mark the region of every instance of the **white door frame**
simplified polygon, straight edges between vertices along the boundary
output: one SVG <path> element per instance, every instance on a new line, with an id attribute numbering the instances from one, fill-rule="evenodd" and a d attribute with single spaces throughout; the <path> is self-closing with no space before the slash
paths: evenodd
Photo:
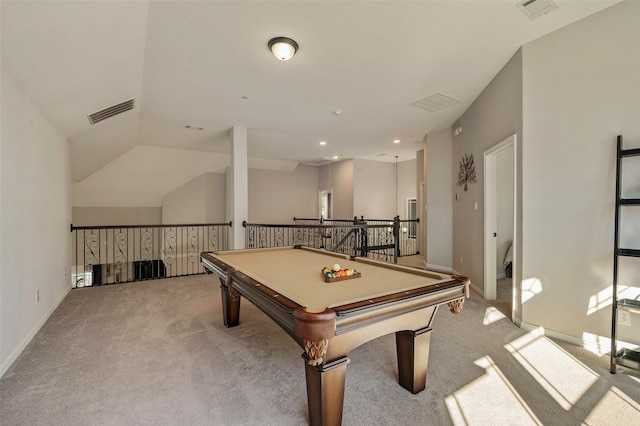
<path id="1" fill-rule="evenodd" d="M 329 202 L 328 209 L 329 209 L 328 213 L 328 217 L 323 217 L 323 219 L 331 219 L 333 216 L 333 198 L 332 193 L 333 191 L 331 187 L 330 189 L 320 190 L 319 193 L 319 205 L 318 203 L 319 209 L 319 216 L 322 216 L 322 203 L 323 197 L 328 194 L 331 199 Z"/>
<path id="2" fill-rule="evenodd" d="M 513 146 L 513 163 L 514 195 L 513 199 L 514 203 L 513 210 L 514 219 L 513 242 L 514 252 L 512 267 L 513 272 L 516 260 L 515 254 L 516 240 L 517 236 L 516 227 L 517 185 L 517 178 L 518 174 L 517 165 L 517 138 L 515 133 L 513 135 L 494 146 L 488 149 L 484 153 L 484 299 L 493 300 L 497 299 L 496 270 L 496 247 L 497 239 L 495 236 L 497 232 L 497 192 L 496 163 L 496 155 L 503 150 Z M 512 319 L 515 306 L 512 302 Z"/>

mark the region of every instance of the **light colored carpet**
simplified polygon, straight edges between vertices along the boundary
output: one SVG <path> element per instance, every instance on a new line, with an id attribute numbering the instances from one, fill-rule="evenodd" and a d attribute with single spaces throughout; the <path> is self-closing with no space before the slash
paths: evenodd
<path id="1" fill-rule="evenodd" d="M 0 425 L 305 425 L 308 420 L 302 351 L 293 340 L 246 300 L 242 301 L 240 326 L 228 330 L 222 325 L 219 284 L 212 275 L 195 276 L 72 290 L 0 382 Z M 511 425 L 534 424 L 557 425 L 640 424 L 640 377 L 627 369 L 613 376 L 608 371 L 608 356 L 598 357 L 580 348 L 519 330 L 495 308 L 473 294 L 458 317 L 441 308 L 436 318 L 432 337 L 426 390 L 414 396 L 397 384 L 394 335 L 382 337 L 353 351 L 347 374 L 343 425 Z"/>
<path id="2" fill-rule="evenodd" d="M 512 314 L 512 293 L 513 295 L 512 287 L 513 285 L 512 278 L 502 278 L 497 280 L 496 284 L 497 284 L 496 300 L 487 301 L 492 305 L 508 318 L 511 318 Z"/>

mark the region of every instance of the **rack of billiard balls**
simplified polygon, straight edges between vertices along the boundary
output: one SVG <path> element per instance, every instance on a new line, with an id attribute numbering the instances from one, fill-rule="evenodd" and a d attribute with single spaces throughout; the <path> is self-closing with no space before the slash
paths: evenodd
<path id="1" fill-rule="evenodd" d="M 356 269 L 342 268 L 339 264 L 335 264 L 331 267 L 323 267 L 321 272 L 326 283 L 350 279 L 359 278 L 361 277 L 361 273 L 355 270 Z"/>

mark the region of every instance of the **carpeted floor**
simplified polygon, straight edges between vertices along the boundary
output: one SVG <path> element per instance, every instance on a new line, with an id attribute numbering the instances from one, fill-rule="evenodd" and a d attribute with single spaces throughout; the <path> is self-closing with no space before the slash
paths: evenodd
<path id="1" fill-rule="evenodd" d="M 497 309 L 508 318 L 511 318 L 512 314 L 512 296 L 513 292 L 512 287 L 513 285 L 512 278 L 503 278 L 496 280 L 497 287 L 496 300 L 487 301 Z"/>
<path id="2" fill-rule="evenodd" d="M 252 305 L 243 299 L 240 326 L 226 330 L 222 324 L 219 287 L 213 276 L 196 276 L 72 290 L 0 382 L 0 425 L 304 425 L 308 422 L 302 351 L 291 338 Z M 397 385 L 395 345 L 393 335 L 376 339 L 351 352 L 347 376 L 343 425 L 517 425 L 534 424 L 557 425 L 640 425 L 640 375 L 627 369 L 612 376 L 608 371 L 608 357 L 595 355 L 583 349 L 520 330 L 497 309 L 473 294 L 458 317 L 441 308 L 436 318 L 432 335 L 426 391 L 413 395 Z"/>

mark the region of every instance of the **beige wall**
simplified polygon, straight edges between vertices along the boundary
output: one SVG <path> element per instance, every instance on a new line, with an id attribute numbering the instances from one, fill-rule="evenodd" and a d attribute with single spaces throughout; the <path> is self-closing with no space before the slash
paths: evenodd
<path id="1" fill-rule="evenodd" d="M 429 255 L 427 247 L 427 242 L 429 237 L 428 232 L 428 217 L 426 208 L 427 194 L 426 160 L 425 151 L 427 147 L 426 142 L 426 135 L 423 143 L 424 149 L 420 150 L 416 152 L 416 187 L 417 201 L 418 217 L 420 221 L 419 234 L 418 242 L 420 252 L 427 260 Z M 447 181 L 451 178 L 447 177 L 445 181 Z M 448 240 L 452 240 L 450 236 Z"/>
<path id="2" fill-rule="evenodd" d="M 318 217 L 318 172 L 318 168 L 313 166 L 300 165 L 292 172 L 255 169 L 249 169 L 249 223 L 292 223 L 293 217 L 312 218 Z"/>
<path id="3" fill-rule="evenodd" d="M 452 130 L 449 128 L 429 133 L 426 142 L 426 183 L 426 224 L 428 239 L 427 237 L 426 260 L 429 266 L 448 269 L 452 267 L 452 219 L 453 197 L 451 185 L 452 161 Z"/>
<path id="4" fill-rule="evenodd" d="M 606 339 L 610 333 L 610 289 L 612 278 L 615 181 L 615 139 L 618 134 L 624 135 L 628 148 L 640 146 L 640 2 L 625 1 L 524 46 L 523 51 L 524 128 L 523 159 L 523 297 L 523 321 L 581 340 Z M 621 267 L 621 282 L 637 286 L 628 295 L 638 294 L 640 283 L 640 259 L 623 259 Z M 640 345 L 640 316 L 634 315 L 635 327 L 619 327 L 620 338 Z M 628 220 L 626 229 L 635 234 L 635 248 L 640 248 L 640 218 Z"/>
<path id="5" fill-rule="evenodd" d="M 353 219 L 354 215 L 354 165 L 353 160 L 344 160 L 336 162 L 320 167 L 319 174 L 319 190 L 332 190 L 333 198 L 333 219 Z"/>
<path id="6" fill-rule="evenodd" d="M 101 226 L 124 225 L 158 225 L 162 223 L 162 209 L 159 207 L 72 207 L 72 219 L 74 226 Z"/>
<path id="7" fill-rule="evenodd" d="M 226 187 L 225 174 L 221 173 L 205 173 L 205 223 L 221 223 L 226 222 L 226 207 L 225 203 L 226 199 L 225 194 Z"/>
<path id="8" fill-rule="evenodd" d="M 462 127 L 462 133 L 453 137 L 452 162 L 451 178 L 453 183 L 453 198 L 457 195 L 459 199 L 453 202 L 453 268 L 462 274 L 470 277 L 472 284 L 480 293 L 484 293 L 484 190 L 483 166 L 484 152 L 514 134 L 518 135 L 518 142 L 521 142 L 522 128 L 522 53 L 520 49 L 508 62 L 455 124 L 453 128 Z M 459 166 L 462 156 L 472 154 L 474 158 L 477 183 L 470 183 L 466 192 L 462 186 L 457 186 Z M 519 303 L 516 309 L 516 318 L 519 318 Z M 518 267 L 516 263 L 514 274 L 517 278 Z M 474 203 L 478 206 L 476 211 Z"/>
<path id="9" fill-rule="evenodd" d="M 7 68 L 2 67 L 0 73 L 1 98 L 0 179 L 0 375 L 2 375 L 53 311 L 71 287 L 71 235 L 69 228 L 71 221 L 71 171 L 69 142 L 50 121 L 15 79 Z M 37 290 L 40 296 L 39 303 L 36 298 Z"/>
<path id="10" fill-rule="evenodd" d="M 396 214 L 396 205 L 394 200 L 396 200 L 395 183 L 395 164 L 391 163 L 371 161 L 369 160 L 353 160 L 354 167 L 353 178 L 353 214 L 359 217 L 363 216 L 370 219 L 392 219 Z M 398 204 L 398 208 L 402 209 L 402 204 Z"/>
<path id="11" fill-rule="evenodd" d="M 225 206 L 225 175 L 218 173 L 204 173 L 164 196 L 162 202 L 162 224 L 186 224 L 219 223 L 224 222 Z"/>
<path id="12" fill-rule="evenodd" d="M 324 166 L 320 169 L 319 186 L 320 190 L 333 189 L 334 199 L 334 218 L 341 219 L 352 219 L 354 215 L 372 219 L 392 219 L 396 214 L 396 205 L 394 201 L 397 195 L 397 213 L 402 219 L 406 218 L 406 198 L 416 198 L 416 165 L 415 160 L 407 161 L 398 163 L 398 185 L 396 194 L 396 167 L 395 163 L 373 161 L 369 160 L 348 160 L 331 164 L 331 182 L 329 182 L 329 166 Z M 350 200 L 352 200 L 352 208 L 348 209 Z"/>
<path id="13" fill-rule="evenodd" d="M 407 198 L 417 198 L 416 173 L 416 160 L 410 160 L 408 161 L 398 162 L 398 188 L 397 192 L 398 214 L 401 219 L 407 219 L 408 215 L 407 202 Z"/>

